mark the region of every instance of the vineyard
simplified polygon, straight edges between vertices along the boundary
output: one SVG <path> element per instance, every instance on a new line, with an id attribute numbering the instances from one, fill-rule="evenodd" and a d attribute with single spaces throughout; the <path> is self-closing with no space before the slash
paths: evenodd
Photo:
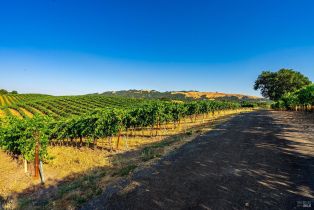
<path id="1" fill-rule="evenodd" d="M 9 94 L 1 95 L 0 144 L 2 159 L 2 164 L 6 165 L 1 172 L 6 172 L 5 168 L 13 168 L 12 164 L 5 161 L 7 157 L 13 157 L 19 163 L 15 170 L 20 170 L 24 164 L 24 175 L 20 172 L 18 177 L 25 181 L 18 181 L 19 185 L 0 183 L 0 195 L 6 198 L 12 192 L 19 192 L 37 182 L 27 179 L 32 176 L 41 177 L 41 181 L 44 182 L 42 178 L 44 168 L 46 180 L 45 185 L 53 185 L 58 179 L 62 179 L 74 173 L 83 173 L 95 167 L 112 167 L 111 162 L 116 154 L 132 151 L 145 147 L 142 152 L 136 154 L 140 161 L 146 161 L 160 156 L 163 152 L 157 147 L 150 148 L 146 145 L 171 145 L 180 136 L 189 136 L 198 129 L 211 125 L 222 116 L 236 114 L 242 111 L 251 110 L 250 104 L 205 100 L 187 102 L 166 100 L 148 99 L 139 99 L 116 96 L 93 95 L 77 96 L 54 96 L 34 94 Z M 126 163 L 110 169 L 113 178 L 124 167 L 131 167 Z M 15 175 L 6 174 L 6 180 Z M 107 169 L 100 173 L 109 173 Z M 89 189 L 91 183 L 87 182 Z"/>
<path id="2" fill-rule="evenodd" d="M 110 97 L 94 95 L 82 96 L 61 96 L 59 97 L 46 95 L 34 94 L 22 94 L 20 95 L 0 95 L 0 117 L 16 117 L 21 119 L 26 118 L 30 118 L 34 115 L 39 114 L 48 116 L 57 119 L 78 115 L 84 114 L 92 111 L 98 108 L 107 108 L 111 107 L 122 108 L 133 107 L 143 102 L 143 100 L 139 99 L 127 99 L 119 97 Z"/>
<path id="3" fill-rule="evenodd" d="M 26 1 L 2 0 L 0 6 L 1 33 L 0 39 L 0 210 L 165 210 L 189 209 L 238 210 L 260 209 L 279 210 L 314 209 L 314 26 L 314 0 L 302 1 L 205 1 L 66 1 L 58 0 Z"/>
<path id="4" fill-rule="evenodd" d="M 12 116 L 2 121 L 0 133 L 0 146 L 13 155 L 22 155 L 25 159 L 30 161 L 34 159 L 35 150 L 36 144 L 40 143 L 40 155 L 43 160 L 47 155 L 47 146 L 49 143 L 58 144 L 66 142 L 83 145 L 90 144 L 97 146 L 98 139 L 104 139 L 108 140 L 111 151 L 113 147 L 112 140 L 116 135 L 116 149 L 118 149 L 122 135 L 127 136 L 141 135 L 156 136 L 161 132 L 165 133 L 174 128 L 181 126 L 183 120 L 185 122 L 188 120 L 192 123 L 201 118 L 205 120 L 209 114 L 216 115 L 223 111 L 236 109 L 241 106 L 236 103 L 226 102 L 204 101 L 184 103 L 165 102 L 156 100 L 152 101 L 145 101 L 139 100 L 92 96 L 86 96 L 82 97 L 68 97 L 48 98 L 45 100 L 39 100 L 35 102 L 27 102 L 23 103 L 19 102 L 14 105 L 5 106 L 7 109 L 26 110 L 33 114 L 33 118 L 20 114 L 25 119 L 21 119 Z M 145 130 L 149 130 L 149 134 L 145 134 Z M 101 106 L 103 109 L 96 109 Z"/>

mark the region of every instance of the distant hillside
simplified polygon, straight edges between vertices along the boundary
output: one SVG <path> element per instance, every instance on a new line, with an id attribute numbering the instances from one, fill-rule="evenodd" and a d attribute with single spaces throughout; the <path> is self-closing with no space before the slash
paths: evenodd
<path id="1" fill-rule="evenodd" d="M 180 91 L 178 92 L 172 92 L 172 94 L 182 94 L 189 98 L 199 99 L 202 98 L 213 99 L 217 98 L 230 97 L 235 97 L 239 99 L 259 99 L 258 97 L 254 96 L 250 96 L 239 94 L 231 94 L 216 92 L 207 92 L 189 91 Z"/>
<path id="2" fill-rule="evenodd" d="M 250 100 L 257 101 L 264 100 L 263 98 L 259 98 L 254 96 L 250 96 L 239 94 L 231 94 L 215 92 L 209 92 L 187 91 L 173 91 L 161 92 L 153 90 L 123 90 L 121 91 L 109 91 L 102 93 L 102 95 L 111 96 L 118 96 L 134 98 L 162 99 L 167 100 L 200 100 L 204 99 L 227 100 L 237 101 L 246 100 Z"/>
<path id="3" fill-rule="evenodd" d="M 182 100 L 187 100 L 187 98 L 185 95 L 181 94 L 173 94 L 173 92 L 160 92 L 153 90 L 123 90 L 119 91 L 110 91 L 102 93 L 102 95 L 111 96 L 119 96 L 132 98 L 136 98 L 155 99 Z"/>

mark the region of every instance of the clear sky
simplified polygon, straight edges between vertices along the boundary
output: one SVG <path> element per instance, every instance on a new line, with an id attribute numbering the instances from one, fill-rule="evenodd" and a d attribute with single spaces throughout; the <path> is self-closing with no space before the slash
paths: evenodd
<path id="1" fill-rule="evenodd" d="M 0 0 L 0 88 L 22 92 L 33 92 L 59 95 L 80 94 L 126 89 L 185 90 L 214 91 L 259 95 L 252 87 L 255 79 L 262 70 L 277 70 L 281 68 L 292 68 L 306 74 L 313 82 L 314 78 L 314 0 L 158 0 L 47 0 Z"/>

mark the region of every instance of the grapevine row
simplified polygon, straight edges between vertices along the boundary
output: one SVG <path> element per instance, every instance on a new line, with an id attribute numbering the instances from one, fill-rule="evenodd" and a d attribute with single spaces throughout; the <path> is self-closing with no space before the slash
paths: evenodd
<path id="1" fill-rule="evenodd" d="M 202 101 L 186 103 L 178 103 L 155 101 L 151 101 L 134 108 L 128 109 L 116 108 L 96 110 L 90 113 L 79 116 L 74 116 L 70 118 L 64 118 L 54 117 L 52 112 L 45 110 L 44 106 L 35 105 L 37 109 L 52 117 L 36 115 L 32 118 L 28 118 L 21 120 L 14 118 L 9 118 L 8 122 L 2 122 L 0 129 L 0 147 L 16 155 L 23 155 L 27 160 L 31 160 L 34 156 L 34 150 L 37 140 L 41 145 L 41 149 L 40 153 L 42 158 L 45 158 L 47 154 L 47 145 L 50 140 L 62 140 L 66 139 L 70 140 L 79 139 L 82 141 L 84 139 L 95 144 L 98 139 L 110 137 L 118 135 L 122 132 L 130 129 L 143 128 L 157 128 L 166 123 L 180 124 L 181 120 L 187 117 L 194 119 L 199 115 L 205 115 L 209 113 L 216 113 L 225 110 L 236 109 L 241 106 L 237 103 L 212 101 Z"/>

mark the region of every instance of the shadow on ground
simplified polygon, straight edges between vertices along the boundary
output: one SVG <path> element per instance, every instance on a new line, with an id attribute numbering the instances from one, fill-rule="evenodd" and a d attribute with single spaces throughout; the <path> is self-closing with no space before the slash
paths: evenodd
<path id="1" fill-rule="evenodd" d="M 251 113 L 242 114 L 219 126 L 216 130 L 200 136 L 193 141 L 181 148 L 175 153 L 163 159 L 154 167 L 134 173 L 131 179 L 122 182 L 118 185 L 112 186 L 99 197 L 86 204 L 82 209 L 277 209 L 304 209 L 304 207 L 313 208 L 314 204 L 314 154 L 313 115 L 304 115 L 300 113 L 262 111 Z"/>

